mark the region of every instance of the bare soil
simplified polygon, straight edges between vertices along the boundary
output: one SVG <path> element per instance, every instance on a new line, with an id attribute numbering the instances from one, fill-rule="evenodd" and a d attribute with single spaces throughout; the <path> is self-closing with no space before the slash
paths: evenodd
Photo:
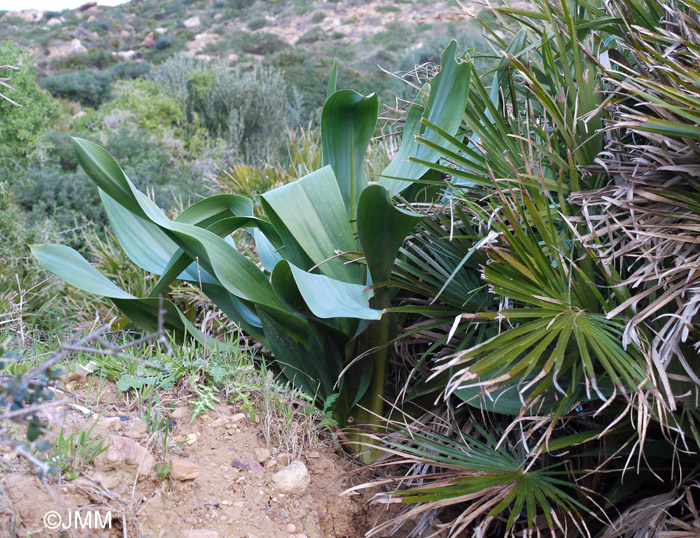
<path id="1" fill-rule="evenodd" d="M 102 381 L 96 397 L 89 406 L 80 396 L 71 403 L 56 408 L 52 430 L 76 431 L 80 427 L 87 429 L 102 414 L 93 433 L 106 437 L 105 447 L 115 438 L 152 456 L 151 469 L 141 461 L 135 466 L 126 461 L 107 461 L 106 452 L 85 468 L 79 477 L 71 481 L 51 477 L 43 484 L 21 459 L 8 449 L 0 453 L 0 537 L 154 537 L 217 536 L 225 538 L 354 538 L 363 536 L 382 514 L 374 507 L 369 507 L 363 495 L 340 495 L 358 479 L 347 476 L 350 462 L 326 443 L 306 448 L 302 453 L 293 455 L 282 453 L 273 446 L 266 446 L 260 426 L 232 405 L 222 404 L 190 424 L 189 417 L 182 417 L 188 402 L 180 401 L 171 423 L 167 454 L 155 435 L 148 435 L 136 407 L 132 410 L 112 383 Z M 104 519 L 111 512 L 112 528 L 103 530 L 72 528 L 50 530 L 45 527 L 43 516 L 50 511 L 59 512 L 64 524 L 77 511 L 82 515 L 98 511 Z M 303 491 L 281 493 L 271 476 L 287 465 L 292 458 L 302 461 L 309 471 L 310 485 Z M 164 465 L 174 457 L 199 466 L 198 476 L 191 480 L 157 477 L 156 464 Z M 73 386 L 74 394 L 96 392 L 83 381 L 83 385 Z M 187 534 L 193 530 L 210 530 L 218 534 L 200 535 Z M 86 420 L 87 408 L 94 413 Z"/>

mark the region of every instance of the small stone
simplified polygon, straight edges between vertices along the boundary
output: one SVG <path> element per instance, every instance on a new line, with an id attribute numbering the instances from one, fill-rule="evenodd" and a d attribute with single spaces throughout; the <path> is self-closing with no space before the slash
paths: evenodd
<path id="1" fill-rule="evenodd" d="M 274 467 L 278 465 L 278 463 L 273 459 L 267 460 L 264 464 L 265 469 L 269 469 Z"/>
<path id="2" fill-rule="evenodd" d="M 249 464 L 249 468 L 258 478 L 262 478 L 264 474 L 264 468 L 258 463 L 254 461 Z"/>
<path id="3" fill-rule="evenodd" d="M 245 414 L 241 413 L 235 413 L 231 418 L 232 423 L 236 423 L 246 419 L 246 418 Z"/>
<path id="4" fill-rule="evenodd" d="M 216 531 L 203 529 L 197 530 L 185 530 L 180 533 L 181 538 L 218 538 L 219 536 Z"/>
<path id="5" fill-rule="evenodd" d="M 275 459 L 278 464 L 282 466 L 286 466 L 290 464 L 292 460 L 292 458 L 290 454 L 284 453 L 282 453 L 277 455 Z"/>
<path id="6" fill-rule="evenodd" d="M 303 462 L 295 460 L 283 469 L 274 474 L 272 479 L 278 490 L 284 493 L 289 493 L 302 494 L 307 488 L 310 482 L 310 477 L 307 469 Z"/>
<path id="7" fill-rule="evenodd" d="M 286 525 L 286 529 L 288 533 L 292 534 L 296 532 L 296 526 L 292 523 L 290 523 Z"/>
<path id="8" fill-rule="evenodd" d="M 191 446 L 195 443 L 196 443 L 198 439 L 198 435 L 195 433 L 191 433 L 193 434 L 188 434 L 185 443 L 187 446 Z"/>
<path id="9" fill-rule="evenodd" d="M 132 421 L 129 429 L 124 435 L 127 437 L 134 439 L 141 439 L 147 437 L 147 427 L 146 423 L 141 420 L 137 418 Z"/>
<path id="10" fill-rule="evenodd" d="M 295 536 L 295 538 L 308 538 L 306 534 L 301 533 L 297 533 Z"/>
<path id="11" fill-rule="evenodd" d="M 189 460 L 178 458 L 172 458 L 172 466 L 170 472 L 173 478 L 183 481 L 188 480 L 193 480 L 199 476 L 201 469 L 198 464 Z"/>
<path id="12" fill-rule="evenodd" d="M 121 430 L 122 426 L 122 420 L 118 417 L 104 417 L 99 420 L 97 424 L 96 429 L 103 431 L 117 431 Z"/>
<path id="13" fill-rule="evenodd" d="M 242 508 L 243 507 L 245 503 L 242 501 L 237 501 L 233 503 L 233 506 L 238 508 Z"/>
<path id="14" fill-rule="evenodd" d="M 226 420 L 228 420 L 224 417 L 221 417 L 212 422 L 210 426 L 214 428 L 217 428 L 221 426 L 226 424 Z"/>
<path id="15" fill-rule="evenodd" d="M 104 472 L 116 471 L 128 472 L 126 480 L 133 480 L 133 474 L 138 473 L 140 479 L 144 478 L 152 472 L 155 462 L 154 457 L 144 448 L 129 438 L 112 435 L 105 443 L 107 450 L 95 458 L 94 463 L 96 470 Z M 120 474 L 122 473 L 115 473 L 115 477 Z"/>
<path id="16" fill-rule="evenodd" d="M 317 451 L 312 451 L 308 453 L 307 457 L 310 458 L 315 459 L 320 457 L 320 453 Z"/>
<path id="17" fill-rule="evenodd" d="M 262 464 L 263 463 L 270 458 L 270 454 L 271 455 L 269 450 L 265 448 L 256 447 L 253 451 L 255 458 L 257 462 Z"/>
<path id="18" fill-rule="evenodd" d="M 177 420 L 182 420 L 189 419 L 191 415 L 190 409 L 187 407 L 179 407 L 175 409 L 170 413 L 170 418 Z"/>

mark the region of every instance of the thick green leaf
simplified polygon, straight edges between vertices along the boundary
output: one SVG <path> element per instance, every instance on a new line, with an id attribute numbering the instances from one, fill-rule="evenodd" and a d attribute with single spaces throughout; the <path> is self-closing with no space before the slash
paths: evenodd
<path id="1" fill-rule="evenodd" d="M 171 259 L 178 253 L 183 254 L 181 249 L 156 225 L 139 217 L 115 201 L 100 188 L 100 196 L 113 231 L 119 243 L 131 261 L 140 267 L 157 275 L 165 275 L 173 266 Z M 168 283 L 177 278 L 194 282 L 216 282 L 202 267 L 198 269 L 189 257 L 184 257 L 181 263 L 176 266 L 173 274 Z"/>
<path id="2" fill-rule="evenodd" d="M 155 298 L 140 299 L 122 290 L 95 269 L 77 252 L 69 247 L 61 245 L 32 245 L 31 249 L 33 254 L 41 264 L 54 274 L 68 283 L 84 291 L 112 299 L 115 304 L 133 323 L 146 330 L 154 332 L 159 328 L 159 314 L 162 313 L 163 326 L 182 334 L 189 333 L 202 344 L 223 346 L 224 344 L 206 336 L 187 320 L 172 302 Z"/>
<path id="3" fill-rule="evenodd" d="M 63 245 L 30 245 L 32 253 L 43 266 L 55 275 L 69 284 L 89 293 L 112 298 L 135 299 L 134 296 L 122 290 L 89 264 L 78 252 L 71 248 Z"/>
<path id="4" fill-rule="evenodd" d="M 470 62 L 458 63 L 455 58 L 456 44 L 454 40 L 443 52 L 441 62 L 441 71 L 430 81 L 430 95 L 423 115 L 432 123 L 453 137 L 459 128 L 467 102 L 472 66 Z M 429 163 L 435 163 L 440 155 L 433 149 L 417 143 L 415 138 L 419 133 L 419 108 L 415 104 L 409 112 L 399 154 L 381 174 L 380 184 L 388 188 L 392 196 L 399 193 L 411 185 L 411 180 L 419 180 L 430 167 L 410 161 L 414 158 Z M 437 133 L 428 128 L 422 134 L 423 138 L 432 142 L 441 143 Z"/>
<path id="5" fill-rule="evenodd" d="M 321 132 L 323 165 L 330 165 L 335 174 L 348 217 L 353 221 L 356 217 L 357 205 L 361 193 L 368 183 L 364 170 L 364 162 L 368 145 L 376 127 L 378 112 L 378 99 L 376 95 L 364 96 L 352 90 L 342 90 L 333 93 L 324 105 L 321 120 Z"/>
<path id="6" fill-rule="evenodd" d="M 126 176 L 118 164 L 106 150 L 98 145 L 81 138 L 76 137 L 72 139 L 73 148 L 79 163 L 91 179 L 105 192 L 113 199 L 140 217 L 145 216 L 128 184 Z"/>
<path id="7" fill-rule="evenodd" d="M 309 273 L 293 265 L 289 264 L 295 282 L 303 299 L 313 314 L 322 319 L 344 317 L 360 319 L 380 319 L 383 311 L 369 308 L 369 300 L 373 294 L 371 290 L 360 284 L 353 284 L 344 282 L 322 275 Z M 280 265 L 287 262 L 280 262 Z"/>
<path id="8" fill-rule="evenodd" d="M 380 185 L 371 185 L 365 189 L 360 198 L 357 222 L 358 233 L 365 257 L 373 282 L 378 283 L 389 279 L 398 252 L 406 237 L 425 216 L 397 208 L 391 201 L 387 189 Z"/>
<path id="9" fill-rule="evenodd" d="M 320 396 L 323 400 L 333 392 L 333 386 L 340 370 L 336 361 L 328 360 L 324 353 L 314 353 L 314 349 L 308 348 L 296 341 L 270 316 L 263 309 L 258 309 L 258 314 L 262 322 L 267 342 L 285 376 L 295 386 L 303 390 L 311 396 Z"/>
<path id="10" fill-rule="evenodd" d="M 239 195 L 223 194 L 208 197 L 195 203 L 186 209 L 175 219 L 179 222 L 196 225 L 203 228 L 207 228 L 215 222 L 228 217 L 250 217 L 254 216 L 253 204 L 250 199 Z"/>
<path id="11" fill-rule="evenodd" d="M 254 227 L 253 235 L 258 256 L 263 266 L 268 272 L 272 273 L 277 263 L 283 259 L 279 252 L 260 229 Z"/>
<path id="12" fill-rule="evenodd" d="M 333 67 L 329 79 L 327 88 L 326 99 L 327 100 L 336 92 L 337 88 L 337 60 L 334 60 Z"/>
<path id="13" fill-rule="evenodd" d="M 285 242 L 293 239 L 298 243 L 314 264 L 319 264 L 319 270 L 325 275 L 346 282 L 362 283 L 362 270 L 358 264 L 346 264 L 340 259 L 334 259 L 337 250 L 346 251 L 356 251 L 357 247 L 334 173 L 330 166 L 326 166 L 299 180 L 266 193 L 262 197 L 278 220 L 285 225 L 290 235 L 289 239 L 282 238 Z M 270 220 L 277 227 L 272 214 Z"/>
<path id="14" fill-rule="evenodd" d="M 105 150 L 94 144 L 75 138 L 74 143 L 81 163 L 94 181 L 110 195 L 110 189 L 121 197 L 115 199 L 137 215 L 148 219 L 163 230 L 191 259 L 196 260 L 230 292 L 240 298 L 276 308 L 282 307 L 263 272 L 250 260 L 241 254 L 229 243 L 212 232 L 191 224 L 171 220 L 155 203 L 137 189 L 121 170 L 117 163 Z M 220 204 L 212 210 L 216 204 L 195 204 L 196 208 L 191 210 L 193 220 L 197 220 L 201 212 L 215 218 L 222 205 L 237 203 L 232 198 L 220 197 L 215 201 Z M 131 206 L 132 201 L 138 206 L 135 211 Z M 130 203 L 125 205 L 124 199 Z"/>

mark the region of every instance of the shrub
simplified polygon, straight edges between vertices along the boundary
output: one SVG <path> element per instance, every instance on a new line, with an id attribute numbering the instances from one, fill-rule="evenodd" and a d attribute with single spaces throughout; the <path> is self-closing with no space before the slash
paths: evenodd
<path id="1" fill-rule="evenodd" d="M 163 87 L 154 82 L 136 79 L 138 80 L 121 81 L 115 85 L 114 91 L 115 95 L 114 99 L 100 107 L 99 112 L 104 128 L 110 129 L 109 123 L 110 117 L 118 124 L 119 113 L 127 120 L 124 126 L 131 129 L 136 128 L 162 139 L 163 135 L 174 130 L 183 116 L 181 105 L 177 99 L 167 94 Z"/>
<path id="2" fill-rule="evenodd" d="M 314 26 L 297 39 L 296 44 L 304 44 L 313 43 L 324 39 L 327 35 L 320 27 Z"/>
<path id="3" fill-rule="evenodd" d="M 173 39 L 168 36 L 161 36 L 161 37 L 157 39 L 154 46 L 155 50 L 161 50 L 165 49 L 169 47 L 173 44 Z"/>
<path id="4" fill-rule="evenodd" d="M 150 73 L 153 66 L 150 62 L 144 61 L 134 61 L 126 60 L 128 61 L 123 61 L 115 65 L 110 69 L 109 74 L 112 78 L 118 80 L 144 78 Z"/>
<path id="5" fill-rule="evenodd" d="M 104 35 L 110 30 L 111 26 L 109 22 L 104 20 L 99 20 L 92 22 L 85 22 L 80 25 L 87 30 L 92 30 L 100 35 Z"/>
<path id="6" fill-rule="evenodd" d="M 12 161 L 28 154 L 34 148 L 36 141 L 44 129 L 51 126 L 58 116 L 58 108 L 49 94 L 41 90 L 36 83 L 36 76 L 33 66 L 33 58 L 7 43 L 0 43 L 0 63 L 13 65 L 19 68 L 8 73 L 3 71 L 2 75 L 11 77 L 9 83 L 15 90 L 8 90 L 4 88 L 2 92 L 22 106 L 19 106 L 0 98 L 0 159 L 7 166 L 11 165 Z"/>
<path id="7" fill-rule="evenodd" d="M 257 161 L 276 154 L 282 144 L 288 104 L 287 98 L 288 88 L 281 71 L 270 67 L 259 67 L 250 72 L 229 71 L 218 64 L 209 64 L 178 54 L 153 71 L 150 78 L 167 88 L 168 94 L 178 99 L 190 130 L 202 126 L 210 136 L 225 140 L 228 148 L 240 157 L 249 161 Z"/>
<path id="8" fill-rule="evenodd" d="M 152 71 L 149 76 L 150 79 L 168 88 L 170 95 L 178 99 L 186 110 L 188 101 L 188 92 L 187 88 L 189 77 L 192 72 L 204 70 L 207 64 L 203 61 L 183 54 L 177 54 L 168 59 Z"/>
<path id="9" fill-rule="evenodd" d="M 96 107 L 109 99 L 111 95 L 111 78 L 109 74 L 89 69 L 85 69 L 74 73 L 63 73 L 50 76 L 43 80 L 41 84 L 46 89 L 54 96 L 81 103 L 89 106 Z"/>
<path id="10" fill-rule="evenodd" d="M 94 52 L 73 54 L 60 58 L 54 59 L 51 65 L 54 70 L 65 70 L 81 68 L 91 68 L 99 70 L 103 70 L 108 68 L 118 62 L 118 58 L 105 50 L 99 50 Z"/>
<path id="11" fill-rule="evenodd" d="M 234 44 L 245 53 L 265 56 L 279 51 L 289 46 L 283 38 L 276 34 L 272 34 L 263 32 L 258 33 L 244 34 L 234 40 Z"/>
<path id="12" fill-rule="evenodd" d="M 317 24 L 321 22 L 326 18 L 326 14 L 325 13 L 321 11 L 316 11 L 318 12 L 315 12 L 311 19 L 311 23 Z"/>
<path id="13" fill-rule="evenodd" d="M 250 30 L 253 31 L 258 30 L 264 27 L 268 24 L 267 18 L 263 16 L 259 16 L 261 17 L 256 17 L 250 20 L 247 25 Z"/>
<path id="14" fill-rule="evenodd" d="M 287 111 L 287 87 L 281 72 L 273 68 L 258 67 L 251 72 L 217 70 L 213 71 L 194 72 L 188 81 L 189 101 L 188 114 L 191 119 L 198 118 L 211 136 L 219 137 L 227 141 L 230 147 L 240 156 L 248 161 L 255 161 L 274 156 L 281 146 Z"/>

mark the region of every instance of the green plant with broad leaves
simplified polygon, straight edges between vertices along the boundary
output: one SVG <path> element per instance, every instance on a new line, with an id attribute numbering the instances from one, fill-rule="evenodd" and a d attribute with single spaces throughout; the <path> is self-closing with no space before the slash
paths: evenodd
<path id="1" fill-rule="evenodd" d="M 199 201 L 171 219 L 133 184 L 106 150 L 81 138 L 72 141 L 80 164 L 97 186 L 115 235 L 132 262 L 161 277 L 146 297 L 136 297 L 122 290 L 94 269 L 77 252 L 60 245 L 33 245 L 34 256 L 49 270 L 72 285 L 109 298 L 134 323 L 148 330 L 156 328 L 159 310 L 166 328 L 192 334 L 201 342 L 207 339 L 165 296 L 171 283 L 177 279 L 196 283 L 219 308 L 273 352 L 282 371 L 294 385 L 319 398 L 322 404 L 332 400 L 335 416 L 344 424 L 353 412 L 359 422 L 372 425 L 382 413 L 389 344 L 396 330 L 393 315 L 387 312 L 394 289 L 387 285 L 400 246 L 423 216 L 396 205 L 391 198 L 411 184 L 395 178 L 420 179 L 439 156 L 436 151 L 415 143 L 415 135 L 430 140 L 437 136 L 435 129 L 455 135 L 467 100 L 471 63 L 455 59 L 455 42 L 442 54 L 442 72 L 431 81 L 429 93 L 411 107 L 400 152 L 384 171 L 379 182 L 371 184 L 362 169 L 366 151 L 377 123 L 378 103 L 376 95 L 364 96 L 350 90 L 335 91 L 334 69 L 321 119 L 323 167 L 289 184 L 263 194 L 261 202 L 265 218 L 255 217 L 252 200 L 236 195 L 216 195 Z M 246 228 L 254 238 L 260 264 L 238 251 L 230 234 Z M 351 253 L 365 261 L 349 263 L 339 254 Z M 432 127 L 421 126 L 420 118 L 427 119 Z"/>

